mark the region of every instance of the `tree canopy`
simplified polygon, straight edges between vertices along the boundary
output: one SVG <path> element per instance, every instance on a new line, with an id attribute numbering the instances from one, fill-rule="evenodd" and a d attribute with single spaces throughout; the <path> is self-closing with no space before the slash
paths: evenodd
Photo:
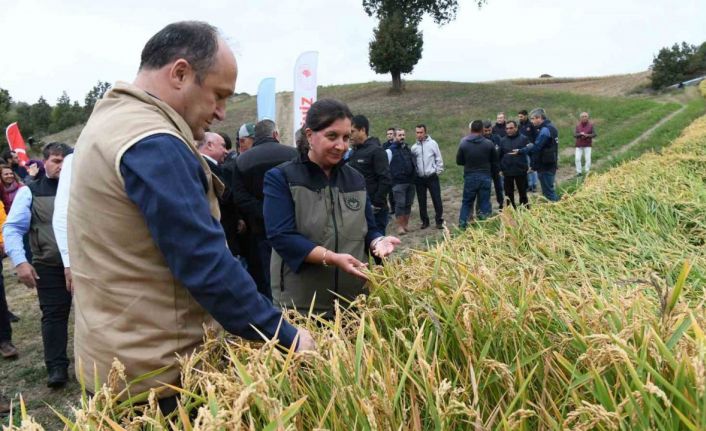
<path id="1" fill-rule="evenodd" d="M 651 68 L 652 69 L 651 82 L 652 88 L 659 89 L 693 78 L 702 74 L 706 73 L 706 42 L 702 43 L 699 47 L 683 42 L 680 44 L 675 43 L 671 48 L 667 47 L 662 48 L 654 58 Z"/>
<path id="2" fill-rule="evenodd" d="M 65 91 L 57 100 L 56 105 L 52 107 L 43 96 L 40 96 L 36 103 L 32 104 L 13 100 L 8 90 L 0 88 L 0 126 L 2 130 L 0 137 L 0 147 L 7 144 L 4 128 L 12 122 L 17 122 L 24 137 L 27 138 L 31 136 L 37 140 L 50 133 L 55 133 L 78 124 L 85 122 L 90 115 L 96 102 L 111 88 L 110 83 L 100 81 L 85 95 L 85 105 L 81 105 L 78 100 L 72 100 Z"/>
<path id="3" fill-rule="evenodd" d="M 371 68 L 378 74 L 390 73 L 392 78 L 393 91 L 402 91 L 401 73 L 410 73 L 421 58 L 423 42 L 422 33 L 417 29 L 425 14 L 429 16 L 439 25 L 447 24 L 455 19 L 459 5 L 457 0 L 363 0 L 363 7 L 368 16 L 376 16 L 379 20 L 378 26 L 374 31 L 374 38 L 369 45 L 369 58 Z M 473 0 L 480 8 L 488 0 Z"/>

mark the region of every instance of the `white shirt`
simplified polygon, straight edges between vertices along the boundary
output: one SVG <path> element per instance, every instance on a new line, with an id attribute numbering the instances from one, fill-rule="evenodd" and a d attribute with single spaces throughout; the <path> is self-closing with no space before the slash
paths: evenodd
<path id="1" fill-rule="evenodd" d="M 52 224 L 56 240 L 65 269 L 70 267 L 68 244 L 67 221 L 70 192 L 70 187 L 72 172 L 72 164 L 73 154 L 70 154 L 64 158 L 56 195 L 54 203 L 54 208 Z"/>

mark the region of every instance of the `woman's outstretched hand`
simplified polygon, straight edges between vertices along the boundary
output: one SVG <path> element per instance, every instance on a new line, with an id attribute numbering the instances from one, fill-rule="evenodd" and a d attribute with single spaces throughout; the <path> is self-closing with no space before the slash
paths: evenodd
<path id="1" fill-rule="evenodd" d="M 373 242 L 372 251 L 375 256 L 382 258 L 387 256 L 392 253 L 397 245 L 401 244 L 401 240 L 393 236 L 385 236 L 380 239 Z"/>

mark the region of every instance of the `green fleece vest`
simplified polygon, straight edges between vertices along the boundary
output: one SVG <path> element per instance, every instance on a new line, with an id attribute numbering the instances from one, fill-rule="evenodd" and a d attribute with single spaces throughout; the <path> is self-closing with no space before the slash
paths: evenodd
<path id="1" fill-rule="evenodd" d="M 338 253 L 348 253 L 365 263 L 365 240 L 368 230 L 365 214 L 366 195 L 365 181 L 361 174 L 347 164 L 335 168 L 329 180 L 318 166 L 309 161 L 292 161 L 277 167 L 284 173 L 294 203 L 297 232 L 319 245 Z M 307 313 L 314 302 L 313 311 L 333 317 L 334 301 L 340 297 L 350 300 L 367 291 L 363 281 L 332 266 L 326 267 L 320 264 L 303 263 L 296 274 L 274 249 L 271 260 L 271 286 L 275 304 L 284 308 L 295 308 L 302 313 Z M 347 301 L 341 301 L 341 305 L 345 306 Z"/>
<path id="2" fill-rule="evenodd" d="M 63 267 L 60 253 L 53 230 L 52 223 L 54 208 L 54 203 L 58 185 L 58 179 L 51 179 L 43 175 L 40 179 L 28 186 L 32 194 L 31 219 L 29 235 L 30 245 L 34 264 Z"/>

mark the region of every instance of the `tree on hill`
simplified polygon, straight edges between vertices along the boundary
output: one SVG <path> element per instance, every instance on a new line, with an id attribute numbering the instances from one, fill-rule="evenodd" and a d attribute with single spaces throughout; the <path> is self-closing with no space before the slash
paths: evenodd
<path id="1" fill-rule="evenodd" d="M 7 143 L 4 131 L 4 129 L 10 122 L 10 113 L 12 106 L 12 99 L 10 95 L 8 90 L 0 88 L 0 125 L 3 129 L 0 132 L 0 146 L 3 146 Z"/>
<path id="2" fill-rule="evenodd" d="M 429 15 L 437 24 L 442 25 L 450 22 L 455 19 L 458 8 L 458 0 L 363 0 L 363 7 L 368 16 L 376 16 L 379 20 L 378 26 L 374 31 L 374 37 L 369 46 L 369 58 L 371 68 L 378 74 L 391 73 L 394 92 L 402 91 L 401 73 L 410 73 L 421 58 L 423 42 L 422 33 L 418 31 L 418 27 L 424 15 Z M 479 8 L 488 0 L 474 0 Z"/>
<path id="3" fill-rule="evenodd" d="M 86 119 L 91 114 L 96 102 L 101 99 L 106 92 L 112 87 L 108 82 L 101 81 L 99 80 L 97 84 L 86 94 L 84 106 Z"/>
<path id="4" fill-rule="evenodd" d="M 378 74 L 390 73 L 392 78 L 392 90 L 398 92 L 402 90 L 401 74 L 411 72 L 421 57 L 423 44 L 422 33 L 417 31 L 417 26 L 412 24 L 405 24 L 403 18 L 399 12 L 380 19 L 378 27 L 374 31 L 374 40 L 370 42 L 369 49 L 370 66 Z"/>
<path id="5" fill-rule="evenodd" d="M 55 133 L 69 127 L 69 122 L 71 107 L 71 100 L 65 90 L 57 100 L 57 102 L 51 113 L 51 121 L 50 132 Z"/>
<path id="6" fill-rule="evenodd" d="M 651 68 L 652 69 L 651 84 L 653 89 L 660 89 L 695 77 L 706 72 L 706 42 L 699 47 L 683 42 L 680 44 L 675 44 L 670 48 L 666 47 L 662 48 L 654 58 Z"/>
<path id="7" fill-rule="evenodd" d="M 52 108 L 43 96 L 40 96 L 37 102 L 30 107 L 30 112 L 29 121 L 35 130 L 35 134 L 39 134 L 42 135 L 48 133 L 51 123 Z M 28 132 L 28 136 L 32 134 Z"/>
<path id="8" fill-rule="evenodd" d="M 51 111 L 51 123 L 49 129 L 50 133 L 55 133 L 80 123 L 85 120 L 85 110 L 79 104 L 77 100 L 72 103 L 70 98 L 65 91 L 64 91 L 57 101 L 57 103 Z"/>

